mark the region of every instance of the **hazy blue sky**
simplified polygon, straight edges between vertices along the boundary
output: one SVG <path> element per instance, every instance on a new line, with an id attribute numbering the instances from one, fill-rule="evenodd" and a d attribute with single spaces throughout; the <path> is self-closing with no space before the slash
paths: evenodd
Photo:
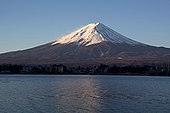
<path id="1" fill-rule="evenodd" d="M 170 47 L 170 0 L 0 0 L 0 52 L 7 52 L 7 51 L 23 49 L 36 46 L 42 44 L 55 40 L 75 30 L 80 27 L 92 22 L 100 22 L 108 26 L 114 30 L 128 37 L 138 41 L 153 45 Z"/>

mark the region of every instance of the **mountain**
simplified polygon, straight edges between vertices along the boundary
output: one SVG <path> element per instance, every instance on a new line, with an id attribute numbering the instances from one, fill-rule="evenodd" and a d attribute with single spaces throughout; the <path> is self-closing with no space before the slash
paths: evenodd
<path id="1" fill-rule="evenodd" d="M 97 44 L 103 42 L 110 42 L 114 44 L 122 43 L 126 43 L 131 45 L 135 45 L 142 44 L 142 43 L 137 42 L 126 37 L 116 32 L 111 29 L 100 23 L 94 23 L 90 24 L 86 25 L 88 26 L 83 27 L 72 33 L 58 40 L 51 44 L 54 45 L 59 43 L 62 44 L 66 44 L 75 43 L 79 45 L 89 46 L 95 44 Z"/>
<path id="2" fill-rule="evenodd" d="M 118 64 L 141 63 L 150 63 L 165 62 L 169 62 L 170 60 L 170 49 L 168 48 L 151 46 L 146 44 L 135 41 L 120 34 L 101 23 L 91 23 L 55 41 L 40 46 L 25 50 L 5 53 L 0 55 L 0 64 L 6 63 L 11 64 L 80 64 L 84 65 L 89 64 L 97 64 L 101 63 L 108 64 Z"/>

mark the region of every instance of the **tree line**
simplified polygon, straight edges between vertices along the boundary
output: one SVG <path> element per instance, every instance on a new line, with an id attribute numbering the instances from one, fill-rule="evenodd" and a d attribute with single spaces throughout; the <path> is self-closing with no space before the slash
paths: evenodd
<path id="1" fill-rule="evenodd" d="M 59 65 L 20 65 L 4 64 L 0 65 L 0 74 L 86 74 L 99 75 L 103 74 L 116 75 L 121 75 L 119 74 L 126 75 L 150 75 L 157 76 L 155 75 L 161 76 L 161 75 L 165 76 L 169 76 L 170 74 L 170 63 L 165 63 L 163 64 L 158 64 L 132 65 L 107 65 L 103 64 L 92 66 L 66 66 L 61 64 Z"/>

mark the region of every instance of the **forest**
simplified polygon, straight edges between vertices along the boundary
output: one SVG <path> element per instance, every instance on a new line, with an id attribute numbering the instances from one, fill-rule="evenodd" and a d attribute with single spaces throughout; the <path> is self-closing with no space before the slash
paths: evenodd
<path id="1" fill-rule="evenodd" d="M 132 65 L 107 65 L 103 64 L 92 66 L 67 66 L 60 64 L 61 65 L 54 64 L 56 65 L 20 65 L 4 64 L 0 65 L 0 74 L 55 74 L 53 75 L 62 74 L 80 74 L 99 75 L 141 75 L 160 76 L 169 76 L 170 74 L 170 63 L 165 63 L 167 64 L 158 64 Z"/>

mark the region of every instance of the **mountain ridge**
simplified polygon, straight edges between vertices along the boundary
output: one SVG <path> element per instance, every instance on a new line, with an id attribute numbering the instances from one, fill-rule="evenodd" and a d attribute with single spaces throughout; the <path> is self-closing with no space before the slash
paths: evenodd
<path id="1" fill-rule="evenodd" d="M 25 50 L 18 51 L 14 52 L 10 52 L 2 54 L 0 54 L 0 64 L 6 63 L 11 64 L 87 64 L 112 63 L 112 64 L 116 63 L 120 63 L 124 64 L 129 63 L 142 63 L 165 62 L 170 61 L 170 49 L 166 48 L 152 46 L 142 43 L 135 41 L 120 34 L 101 23 L 91 23 L 59 39 L 49 43 L 39 46 Z"/>

